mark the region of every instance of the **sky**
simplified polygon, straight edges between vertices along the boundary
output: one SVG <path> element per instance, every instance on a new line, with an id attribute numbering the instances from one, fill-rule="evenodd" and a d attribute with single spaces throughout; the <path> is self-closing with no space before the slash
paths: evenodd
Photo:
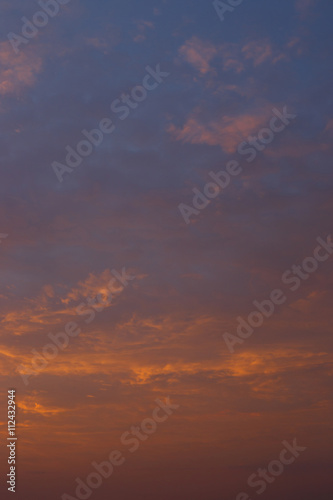
<path id="1" fill-rule="evenodd" d="M 222 2 L 183 0 L 106 0 L 32 1 L 0 0 L 0 153 L 1 157 L 0 248 L 0 366 L 1 498 L 11 498 L 6 481 L 8 466 L 7 390 L 16 389 L 16 498 L 20 500 L 127 499 L 221 500 L 295 500 L 328 500 L 332 498 L 332 297 L 333 293 L 332 200 L 332 20 L 333 6 L 329 0 L 250 0 Z M 123 455 L 111 476 L 99 479 L 92 463 L 104 463 L 114 449 Z M 284 448 L 296 441 L 301 450 L 275 477 L 272 471 Z M 261 480 L 262 487 L 249 485 L 249 478 L 268 466 L 270 480 Z M 124 436 L 135 426 L 141 427 L 141 435 L 131 447 Z"/>

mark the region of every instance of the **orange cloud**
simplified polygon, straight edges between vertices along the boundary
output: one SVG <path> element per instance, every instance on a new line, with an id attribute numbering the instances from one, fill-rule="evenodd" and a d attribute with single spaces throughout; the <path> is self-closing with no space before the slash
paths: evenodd
<path id="1" fill-rule="evenodd" d="M 71 301 L 79 300 L 83 298 L 94 297 L 100 294 L 105 298 L 109 295 L 110 291 L 116 293 L 122 291 L 123 289 L 115 279 L 113 275 L 109 269 L 107 269 L 98 276 L 92 273 L 90 273 L 86 280 L 79 282 L 77 287 L 73 288 L 62 301 L 62 302 L 67 304 Z M 111 280 L 114 284 L 109 285 Z"/>
<path id="2" fill-rule="evenodd" d="M 98 297 L 104 308 L 111 307 L 124 288 L 114 277 L 108 268 L 99 275 L 96 275 L 92 273 L 84 280 L 80 282 L 65 295 L 57 297 L 54 288 L 50 285 L 45 285 L 40 294 L 30 299 L 26 299 L 25 304 L 21 304 L 19 308 L 9 311 L 3 315 L 2 324 L 2 328 L 3 332 L 18 336 L 34 333 L 34 334 L 44 336 L 47 328 L 63 327 L 65 323 L 77 315 L 76 309 L 80 301 L 84 301 Z M 113 297 L 113 301 L 110 300 L 110 294 L 114 293 Z M 137 279 L 142 279 L 140 275 Z"/>

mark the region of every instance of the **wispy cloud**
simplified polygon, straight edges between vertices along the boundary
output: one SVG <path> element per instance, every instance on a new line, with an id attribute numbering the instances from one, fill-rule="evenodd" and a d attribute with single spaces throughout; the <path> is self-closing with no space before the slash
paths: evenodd
<path id="1" fill-rule="evenodd" d="M 33 86 L 36 80 L 36 75 L 42 70 L 42 58 L 32 52 L 23 52 L 16 55 L 14 54 L 10 45 L 8 42 L 0 42 L 0 94 L 3 95 L 19 93 L 25 86 Z"/>
<path id="2" fill-rule="evenodd" d="M 182 58 L 188 63 L 196 68 L 203 75 L 207 73 L 211 70 L 210 61 L 216 56 L 217 52 L 217 48 L 212 44 L 208 42 L 203 41 L 196 37 L 192 37 L 192 38 L 188 40 L 180 47 L 179 52 Z"/>
<path id="3" fill-rule="evenodd" d="M 265 124 L 269 115 L 261 110 L 256 114 L 243 114 L 239 116 L 223 116 L 219 121 L 205 122 L 200 120 L 198 111 L 189 117 L 183 126 L 179 128 L 172 124 L 168 127 L 168 131 L 175 140 L 185 143 L 196 144 L 204 144 L 214 146 L 218 145 L 227 153 L 231 153 L 235 152 L 239 143 L 246 139 L 249 134 Z"/>

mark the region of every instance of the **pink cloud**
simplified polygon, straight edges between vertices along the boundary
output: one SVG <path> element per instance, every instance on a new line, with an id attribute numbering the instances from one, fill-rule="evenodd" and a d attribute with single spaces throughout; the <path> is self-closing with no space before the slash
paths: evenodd
<path id="1" fill-rule="evenodd" d="M 146 38 L 146 33 L 148 29 L 154 29 L 154 25 L 152 22 L 144 20 L 140 20 L 136 22 L 136 25 L 139 33 L 134 37 L 134 41 L 137 42 L 141 42 L 145 40 Z"/>
<path id="2" fill-rule="evenodd" d="M 242 52 L 244 55 L 245 59 L 252 59 L 254 66 L 258 66 L 264 62 L 268 59 L 272 59 L 272 55 L 273 53 L 271 45 L 268 41 L 263 41 L 259 42 L 255 41 L 250 42 L 242 48 Z"/>
<path id="3" fill-rule="evenodd" d="M 245 70 L 245 66 L 248 61 L 255 67 L 267 62 L 275 65 L 278 61 L 289 58 L 286 53 L 273 48 L 269 40 L 263 40 L 251 41 L 242 47 L 238 44 L 230 43 L 215 46 L 209 42 L 203 41 L 195 36 L 188 40 L 180 47 L 179 52 L 182 58 L 196 69 L 203 75 L 213 71 L 211 67 L 210 63 L 213 58 L 218 58 L 222 59 L 222 69 L 225 71 L 232 71 L 239 73 Z"/>
<path id="4" fill-rule="evenodd" d="M 36 74 L 40 72 L 42 67 L 42 59 L 38 56 L 26 51 L 15 55 L 9 43 L 7 42 L 0 42 L 0 94 L 3 95 L 16 93 L 20 90 L 22 86 L 32 86 L 35 82 Z"/>
<path id="5" fill-rule="evenodd" d="M 202 41 L 196 37 L 192 37 L 190 40 L 186 41 L 184 45 L 179 49 L 179 52 L 183 58 L 187 62 L 193 66 L 198 69 L 201 74 L 206 74 L 211 70 L 209 62 L 216 56 L 217 52 L 216 47 L 210 43 Z"/>
<path id="6" fill-rule="evenodd" d="M 296 5 L 295 3 L 296 10 L 300 13 L 301 17 L 304 17 L 308 15 L 311 8 L 315 3 L 316 0 L 296 0 Z"/>
<path id="7" fill-rule="evenodd" d="M 332 132 L 333 130 L 333 120 L 331 120 L 333 119 L 329 120 L 325 128 L 325 131 L 328 132 Z"/>
<path id="8" fill-rule="evenodd" d="M 185 143 L 197 144 L 218 145 L 225 151 L 230 154 L 236 151 L 238 145 L 250 134 L 256 132 L 258 128 L 265 125 L 267 121 L 266 112 L 259 115 L 244 114 L 236 117 L 225 116 L 219 121 L 215 121 L 208 124 L 204 124 L 197 118 L 193 116 L 188 119 L 182 128 L 177 128 L 172 124 L 167 131 L 173 136 L 175 140 L 179 140 Z"/>

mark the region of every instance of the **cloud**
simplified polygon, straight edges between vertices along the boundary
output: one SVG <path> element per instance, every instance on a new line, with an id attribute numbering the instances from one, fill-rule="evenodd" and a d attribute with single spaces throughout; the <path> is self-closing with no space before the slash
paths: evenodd
<path id="1" fill-rule="evenodd" d="M 86 39 L 86 45 L 90 46 L 103 51 L 106 55 L 107 51 L 106 49 L 110 48 L 110 44 L 109 43 L 106 39 L 102 38 L 94 37 L 96 38 L 90 38 Z"/>
<path id="2" fill-rule="evenodd" d="M 223 59 L 222 67 L 223 71 L 233 71 L 237 73 L 242 73 L 245 69 L 244 61 L 244 57 L 241 51 L 241 46 L 237 44 L 233 43 L 226 43 L 218 47 L 219 56 Z"/>
<path id="3" fill-rule="evenodd" d="M 208 123 L 202 123 L 194 114 L 188 119 L 182 128 L 178 128 L 171 124 L 167 131 L 172 135 L 174 139 L 186 143 L 196 144 L 219 145 L 226 153 L 233 153 L 236 151 L 238 144 L 242 142 L 250 133 L 253 133 L 267 122 L 267 117 L 265 112 L 258 114 L 245 114 L 238 116 L 224 116 L 221 120 Z"/>
<path id="4" fill-rule="evenodd" d="M 146 34 L 148 29 L 154 29 L 154 25 L 152 22 L 144 20 L 138 20 L 140 21 L 136 21 L 136 25 L 138 32 L 138 34 L 134 37 L 134 41 L 138 43 L 144 41 L 146 38 Z"/>
<path id="5" fill-rule="evenodd" d="M 331 133 L 333 130 L 333 121 L 331 118 L 327 123 L 325 128 L 325 132 L 327 132 Z"/>
<path id="6" fill-rule="evenodd" d="M 183 59 L 198 70 L 203 75 L 207 73 L 211 70 L 210 61 L 216 56 L 217 52 L 217 48 L 212 44 L 208 42 L 205 42 L 194 36 L 192 38 L 185 42 L 185 44 L 180 47 L 179 52 Z"/>
<path id="7" fill-rule="evenodd" d="M 37 73 L 41 72 L 42 64 L 42 59 L 38 56 L 32 53 L 26 51 L 15 55 L 9 43 L 7 42 L 0 42 L 0 95 L 14 94 L 20 91 L 22 87 L 31 86 L 35 83 Z"/>
<path id="8" fill-rule="evenodd" d="M 261 64 L 267 60 L 272 58 L 272 49 L 271 44 L 267 41 L 261 42 L 259 43 L 255 41 L 251 41 L 242 48 L 242 52 L 244 55 L 245 59 L 249 59 L 252 60 L 255 67 Z"/>
<path id="9" fill-rule="evenodd" d="M 298 11 L 301 16 L 301 17 L 305 17 L 308 15 L 309 15 L 311 9 L 314 5 L 316 1 L 317 0 L 296 0 L 295 6 L 297 11 Z"/>
<path id="10" fill-rule="evenodd" d="M 63 286 L 58 287 L 50 285 L 44 285 L 40 293 L 34 297 L 26 299 L 24 303 L 19 305 L 18 309 L 13 308 L 3 315 L 1 322 L 3 332 L 9 333 L 13 332 L 17 336 L 41 333 L 43 336 L 45 328 L 49 328 L 64 324 L 77 314 L 76 309 L 80 301 L 84 301 L 90 299 L 99 298 L 99 302 L 106 308 L 114 304 L 115 299 L 122 293 L 124 289 L 114 277 L 109 269 L 105 269 L 102 273 L 98 274 L 90 273 L 86 279 L 80 282 L 66 293 L 63 293 Z M 62 289 L 63 296 L 56 292 L 56 288 Z M 110 292 L 112 295 L 112 304 L 111 299 Z"/>
<path id="11" fill-rule="evenodd" d="M 214 46 L 211 42 L 203 41 L 196 37 L 193 37 L 180 47 L 179 53 L 184 60 L 195 68 L 203 75 L 213 71 L 210 63 L 214 58 L 218 58 L 222 59 L 222 67 L 223 71 L 233 71 L 237 73 L 243 72 L 246 68 L 246 63 L 250 63 L 255 67 L 267 62 L 275 65 L 279 61 L 289 59 L 285 51 L 281 51 L 273 47 L 268 39 L 251 41 L 243 45 L 232 43 L 228 43 Z"/>
<path id="12" fill-rule="evenodd" d="M 66 298 L 62 299 L 62 303 L 68 303 L 71 301 L 78 300 L 89 297 L 93 298 L 100 294 L 103 299 L 107 299 L 110 293 L 110 291 L 114 293 L 118 293 L 123 291 L 123 287 L 119 286 L 110 270 L 108 268 L 99 275 L 95 275 L 94 273 L 90 273 L 86 280 L 79 282 L 78 286 L 72 289 L 68 294 Z"/>

